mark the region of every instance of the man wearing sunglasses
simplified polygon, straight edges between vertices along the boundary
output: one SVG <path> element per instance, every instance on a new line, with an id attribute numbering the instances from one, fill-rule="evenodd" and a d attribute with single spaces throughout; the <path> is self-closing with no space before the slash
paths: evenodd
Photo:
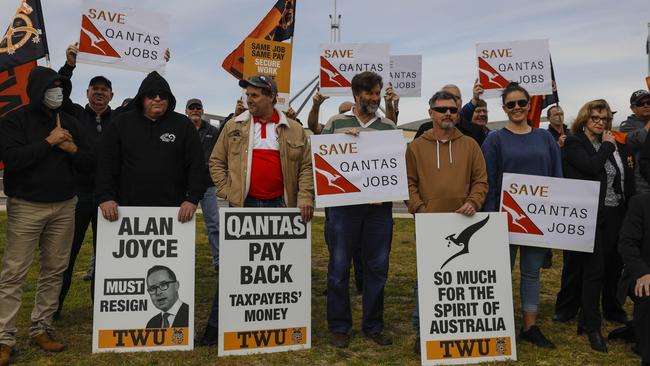
<path id="1" fill-rule="evenodd" d="M 110 221 L 115 221 L 119 218 L 118 205 L 153 207 L 157 206 L 170 207 L 179 207 L 178 220 L 182 223 L 192 220 L 198 203 L 202 199 L 206 189 L 205 164 L 198 132 L 189 119 L 184 115 L 174 112 L 176 101 L 168 83 L 161 75 L 154 71 L 144 79 L 133 102 L 133 110 L 123 113 L 112 122 L 104 133 L 100 143 L 97 166 L 95 196 L 98 202 L 103 216 Z"/>
<path id="2" fill-rule="evenodd" d="M 630 107 L 633 113 L 624 121 L 620 125 L 620 132 L 627 132 L 626 145 L 635 156 L 635 160 L 639 161 L 639 154 L 648 134 L 650 127 L 650 93 L 645 90 L 637 90 L 630 96 Z M 646 180 L 642 178 L 639 168 L 639 163 L 635 168 L 635 175 L 636 189 L 638 194 L 643 193 L 650 193 L 650 185 Z"/>
<path id="3" fill-rule="evenodd" d="M 147 323 L 146 328 L 169 328 L 188 327 L 189 323 L 189 306 L 180 300 L 178 292 L 180 284 L 172 270 L 165 266 L 157 265 L 150 268 L 147 272 L 146 285 L 152 303 L 160 312 L 151 318 Z"/>
<path id="4" fill-rule="evenodd" d="M 486 166 L 480 147 L 473 139 L 462 134 L 455 126 L 459 111 L 456 97 L 448 91 L 438 91 L 429 100 L 429 115 L 432 121 L 433 128 L 425 132 L 422 137 L 414 140 L 407 146 L 406 155 L 407 175 L 409 190 L 409 200 L 407 204 L 410 213 L 429 213 L 454 212 L 468 216 L 472 216 L 481 209 L 488 189 Z M 420 354 L 419 311 L 417 303 L 417 284 L 415 288 L 416 304 L 412 317 L 416 333 L 414 352 Z"/>

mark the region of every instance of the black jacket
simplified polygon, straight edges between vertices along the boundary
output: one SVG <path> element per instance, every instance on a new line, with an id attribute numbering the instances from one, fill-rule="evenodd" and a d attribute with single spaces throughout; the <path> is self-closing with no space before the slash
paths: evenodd
<path id="1" fill-rule="evenodd" d="M 156 72 L 152 72 L 144 79 L 134 100 L 135 109 L 119 115 L 110 125 L 102 137 L 100 144 L 96 177 L 95 197 L 98 203 L 113 200 L 124 206 L 178 206 L 185 200 L 198 204 L 205 191 L 205 164 L 199 136 L 192 122 L 184 115 L 174 112 L 176 101 L 167 82 Z M 167 91 L 170 95 L 167 111 L 162 117 L 155 121 L 146 118 L 142 108 L 145 94 L 151 91 Z"/>
<path id="2" fill-rule="evenodd" d="M 624 267 L 619 288 L 619 299 L 624 299 L 630 288 L 635 284 L 636 280 L 646 274 L 650 274 L 650 229 L 650 194 L 638 195 L 630 202 L 627 213 L 620 232 L 619 237 L 618 249 L 624 264 Z"/>
<path id="3" fill-rule="evenodd" d="M 209 167 L 208 162 L 219 136 L 221 130 L 212 125 L 208 122 L 204 120 L 201 120 L 201 124 L 198 130 L 198 133 L 201 141 L 204 154 L 205 164 L 206 186 L 214 186 L 214 182 L 213 182 L 209 172 Z"/>
<path id="4" fill-rule="evenodd" d="M 44 92 L 57 80 L 61 81 L 64 92 L 64 97 L 68 97 L 71 91 L 71 82 L 47 67 L 35 67 L 30 73 L 27 86 L 27 93 L 31 102 L 26 106 L 10 113 L 0 121 L 0 143 L 5 166 L 4 181 L 4 191 L 7 196 L 37 202 L 59 202 L 73 198 L 77 193 L 72 169 L 90 172 L 94 165 L 94 156 L 89 150 L 87 134 L 75 118 L 61 109 L 51 110 L 43 105 Z M 60 115 L 61 127 L 69 131 L 78 150 L 73 156 L 55 146 L 51 147 L 45 140 L 56 126 L 56 112 Z"/>
<path id="5" fill-rule="evenodd" d="M 556 141 L 559 139 L 560 135 L 560 133 L 554 128 L 549 124 L 547 128 L 547 129 L 551 134 Z M 570 131 L 565 123 L 563 126 L 564 134 L 567 136 L 571 135 Z"/>
<path id="6" fill-rule="evenodd" d="M 113 119 L 119 114 L 127 110 L 121 106 L 114 110 L 109 107 L 99 116 L 99 124 L 96 112 L 89 107 L 88 103 L 84 106 L 73 102 L 69 97 L 66 97 L 62 106 L 62 110 L 72 115 L 79 121 L 80 125 L 86 129 L 89 141 L 88 145 L 94 151 L 96 151 L 101 136 Z M 95 172 L 94 166 L 91 171 L 79 171 L 79 169 L 75 169 L 75 180 L 79 191 L 90 193 L 94 192 Z M 58 73 L 63 76 L 72 79 L 74 67 L 66 63 L 59 69 Z"/>
<path id="7" fill-rule="evenodd" d="M 171 325 L 172 328 L 183 327 L 189 327 L 189 306 L 185 303 L 183 303 L 180 308 L 174 319 L 174 321 Z M 146 328 L 162 328 L 162 314 L 159 313 L 150 319 L 147 324 Z"/>
<path id="8" fill-rule="evenodd" d="M 617 173 L 614 182 L 614 190 L 618 193 L 622 192 L 625 200 L 624 204 L 629 201 L 630 197 L 635 194 L 634 165 L 633 155 L 629 152 L 624 144 L 616 143 L 616 148 L 614 144 L 605 142 L 597 152 L 583 131 L 575 135 L 566 137 L 564 148 L 562 150 L 564 176 L 567 178 L 600 181 L 599 211 L 604 205 L 604 200 L 606 192 L 607 178 L 605 167 L 605 163 L 608 159 L 616 169 Z M 625 171 L 620 171 L 614 159 L 614 153 L 617 147 Z M 621 186 L 621 173 L 623 175 L 624 187 Z"/>

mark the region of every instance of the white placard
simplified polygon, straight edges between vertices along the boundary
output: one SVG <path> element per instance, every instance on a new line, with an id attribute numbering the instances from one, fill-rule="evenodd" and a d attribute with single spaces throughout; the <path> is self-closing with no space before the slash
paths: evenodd
<path id="1" fill-rule="evenodd" d="M 329 44 L 321 44 L 320 67 L 320 80 L 319 84 L 321 94 L 328 96 L 351 96 L 351 83 L 352 79 L 355 75 L 365 71 L 371 71 L 377 73 L 382 76 L 384 87 L 388 84 L 390 77 L 389 71 L 390 63 L 389 45 L 386 43 L 333 43 Z"/>
<path id="2" fill-rule="evenodd" d="M 120 206 L 118 221 L 108 222 L 98 209 L 98 231 L 96 257 L 93 327 L 93 352 L 122 352 L 176 350 L 192 350 L 194 345 L 194 274 L 195 252 L 195 220 L 181 224 L 177 219 L 179 207 L 130 207 Z M 163 317 L 167 317 L 168 327 L 164 327 Z"/>
<path id="3" fill-rule="evenodd" d="M 169 16 L 146 8 L 140 9 L 113 2 L 90 0 L 83 0 L 81 26 L 77 62 L 107 66 L 145 72 L 156 71 L 164 73 L 165 64 L 164 55 L 169 43 Z"/>
<path id="4" fill-rule="evenodd" d="M 387 131 L 373 131 L 361 132 L 358 137 L 345 134 L 326 134 L 310 136 L 316 198 L 316 207 L 325 207 L 408 200 L 408 186 L 406 174 L 405 149 L 405 141 L 401 130 L 391 130 Z"/>
<path id="5" fill-rule="evenodd" d="M 421 360 L 423 365 L 460 364 L 502 360 L 516 360 L 515 324 L 514 320 L 508 236 L 506 229 L 506 215 L 501 213 L 478 213 L 471 218 L 456 213 L 416 214 L 417 263 L 421 346 Z"/>
<path id="6" fill-rule="evenodd" d="M 392 55 L 390 58 L 390 77 L 394 92 L 401 97 L 421 97 L 422 81 L 422 55 Z"/>
<path id="7" fill-rule="evenodd" d="M 593 252 L 597 219 L 600 186 L 601 182 L 551 177 L 503 173 L 500 211 L 508 213 L 508 225 L 510 241 L 513 244 L 587 252 Z"/>
<path id="8" fill-rule="evenodd" d="M 479 79 L 485 90 L 484 97 L 489 98 L 500 97 L 502 90 L 511 82 L 517 82 L 528 91 L 530 95 L 547 95 L 552 93 L 551 63 L 550 58 L 549 43 L 547 39 L 521 41 L 481 43 L 477 44 L 478 69 Z"/>
<path id="9" fill-rule="evenodd" d="M 311 348 L 311 224 L 302 222 L 299 210 L 294 208 L 225 208 L 219 210 L 220 218 L 219 325 L 218 356 L 278 352 Z"/>

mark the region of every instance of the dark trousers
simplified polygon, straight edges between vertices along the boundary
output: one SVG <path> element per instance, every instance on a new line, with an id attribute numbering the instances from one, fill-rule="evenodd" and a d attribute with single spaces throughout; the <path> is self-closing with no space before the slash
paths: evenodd
<path id="1" fill-rule="evenodd" d="M 579 268 L 582 273 L 580 315 L 579 324 L 587 331 L 600 331 L 602 318 L 600 313 L 601 297 L 602 293 L 602 299 L 603 309 L 606 316 L 613 314 L 606 312 L 616 310 L 625 313 L 616 297 L 616 287 L 605 290 L 611 280 L 606 277 L 609 269 L 609 275 L 613 277 L 617 284 L 620 277 L 620 265 L 617 273 L 611 273 L 616 269 L 611 269 L 621 260 L 617 251 L 618 235 L 626 209 L 622 205 L 618 207 L 604 207 L 600 213 L 600 222 L 597 226 L 594 253 L 587 253 L 573 252 L 570 264 Z"/>
<path id="2" fill-rule="evenodd" d="M 602 310 L 605 318 L 615 318 L 626 317 L 626 313 L 623 308 L 623 304 L 617 298 L 617 292 L 623 266 L 622 258 L 618 252 L 619 233 L 622 226 L 626 211 L 625 205 L 622 203 L 619 207 L 613 208 L 604 207 L 604 211 L 605 217 L 608 222 L 603 226 L 603 245 L 605 263 L 602 296 Z"/>
<path id="3" fill-rule="evenodd" d="M 259 200 L 249 196 L 245 200 L 244 207 L 285 207 L 284 201 L 282 197 L 277 197 L 279 198 L 268 200 Z M 218 298 L 219 291 L 218 285 L 218 272 L 217 275 L 217 285 L 213 299 L 211 310 L 208 321 L 208 326 L 218 328 L 218 305 L 219 301 Z"/>
<path id="4" fill-rule="evenodd" d="M 650 363 L 650 297 L 647 296 L 642 298 L 632 297 L 634 301 L 633 320 L 634 328 L 637 341 L 637 349 L 639 352 L 644 363 Z"/>
<path id="5" fill-rule="evenodd" d="M 361 252 L 361 248 L 359 245 L 357 249 L 353 255 L 353 261 L 355 281 L 357 292 L 361 293 L 363 289 L 363 264 Z M 325 242 L 329 251 L 328 232 L 328 208 L 325 208 L 324 211 L 325 215 L 324 226 L 324 236 Z"/>
<path id="6" fill-rule="evenodd" d="M 76 260 L 84 240 L 89 224 L 92 224 L 93 238 L 93 253 L 95 253 L 96 245 L 97 215 L 97 206 L 94 200 L 92 193 L 86 192 L 77 192 L 78 200 L 76 206 L 75 216 L 74 235 L 71 247 L 69 262 L 68 266 L 63 275 L 62 285 L 59 297 L 58 313 L 63 307 L 64 301 L 70 288 Z M 94 298 L 94 279 L 91 284 L 91 298 Z"/>
<path id="7" fill-rule="evenodd" d="M 328 210 L 328 241 L 330 252 L 328 268 L 327 316 L 330 332 L 348 333 L 352 326 L 352 321 L 349 288 L 350 265 L 354 253 L 360 245 L 363 266 L 362 329 L 365 333 L 375 333 L 382 332 L 384 328 L 383 316 L 384 306 L 384 289 L 387 278 L 392 236 L 392 203 L 388 202 L 377 205 L 366 204 L 349 206 L 333 207 Z"/>
<path id="8" fill-rule="evenodd" d="M 582 275 L 581 266 L 576 261 L 577 258 L 572 251 L 564 250 L 563 253 L 563 266 L 561 278 L 561 288 L 556 297 L 555 312 L 559 318 L 564 318 L 566 319 L 575 317 L 577 314 L 580 306 L 581 298 L 580 293 L 581 289 Z"/>

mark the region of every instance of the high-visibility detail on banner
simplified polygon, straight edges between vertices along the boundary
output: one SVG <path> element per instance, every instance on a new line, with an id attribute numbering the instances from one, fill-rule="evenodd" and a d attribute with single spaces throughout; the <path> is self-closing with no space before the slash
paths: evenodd
<path id="1" fill-rule="evenodd" d="M 224 350 L 229 351 L 247 349 L 269 348 L 281 346 L 302 345 L 306 344 L 308 336 L 307 331 L 307 327 L 294 327 L 290 328 L 255 330 L 248 330 L 236 332 L 228 332 L 224 334 Z"/>
<path id="2" fill-rule="evenodd" d="M 99 330 L 98 341 L 99 339 L 98 349 L 106 349 L 142 347 L 180 346 L 187 346 L 189 338 L 189 327 L 183 327 L 181 328 L 156 328 Z"/>
<path id="3" fill-rule="evenodd" d="M 493 338 L 457 339 L 429 341 L 426 342 L 426 360 L 463 359 L 475 357 L 485 357 L 508 356 L 512 355 L 512 341 L 511 337 L 497 337 Z"/>

